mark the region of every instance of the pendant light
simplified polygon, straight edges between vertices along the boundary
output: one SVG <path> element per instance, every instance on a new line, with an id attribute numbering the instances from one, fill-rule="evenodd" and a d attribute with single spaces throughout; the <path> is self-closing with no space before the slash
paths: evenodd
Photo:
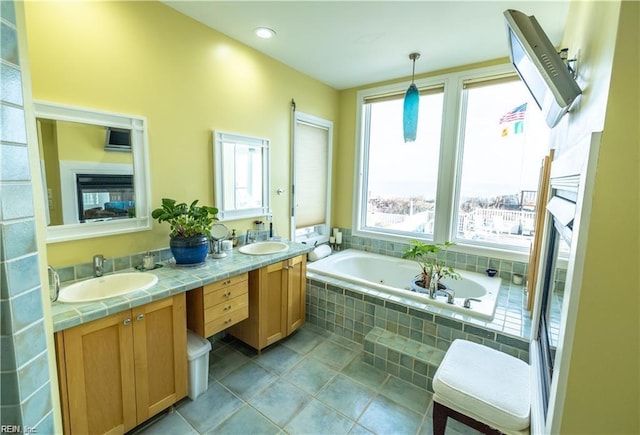
<path id="1" fill-rule="evenodd" d="M 409 59 L 413 61 L 412 82 L 406 92 L 404 100 L 403 122 L 404 142 L 413 142 L 416 138 L 418 117 L 419 101 L 419 92 L 414 82 L 415 70 L 415 61 L 420 58 L 420 53 L 414 52 L 409 55 Z"/>

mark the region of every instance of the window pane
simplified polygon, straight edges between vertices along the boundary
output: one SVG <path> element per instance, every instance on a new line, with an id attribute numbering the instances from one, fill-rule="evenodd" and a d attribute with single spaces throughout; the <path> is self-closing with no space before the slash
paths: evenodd
<path id="1" fill-rule="evenodd" d="M 512 82 L 475 86 L 466 90 L 466 112 L 464 128 L 463 156 L 457 215 L 457 240 L 472 241 L 487 244 L 529 247 L 532 239 L 539 174 L 542 160 L 547 152 L 549 131 L 539 110 L 521 81 L 517 80 Z"/>
<path id="2" fill-rule="evenodd" d="M 405 143 L 403 138 L 402 125 L 403 98 L 376 102 L 365 105 L 369 128 L 365 143 L 368 147 L 364 167 L 367 175 L 363 194 L 366 206 L 366 216 L 361 216 L 361 221 L 367 229 L 393 233 L 417 233 L 429 236 L 433 236 L 438 167 L 443 105 L 443 91 L 421 95 L 419 112 L 417 138 L 415 142 Z"/>

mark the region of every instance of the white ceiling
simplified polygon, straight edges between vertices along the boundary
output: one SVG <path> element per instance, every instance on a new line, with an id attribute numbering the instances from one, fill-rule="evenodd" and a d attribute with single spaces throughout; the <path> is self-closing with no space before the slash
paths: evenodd
<path id="1" fill-rule="evenodd" d="M 408 55 L 416 50 L 422 55 L 416 63 L 416 74 L 508 56 L 503 10 L 511 8 L 535 16 L 553 43 L 558 46 L 561 41 L 570 1 L 517 0 L 507 1 L 315 1 L 259 1 L 163 0 L 164 3 L 208 26 L 266 54 L 299 71 L 337 89 L 344 89 L 386 80 L 410 76 L 412 67 Z M 255 37 L 254 28 L 265 26 L 275 30 L 276 36 L 268 41 Z"/>

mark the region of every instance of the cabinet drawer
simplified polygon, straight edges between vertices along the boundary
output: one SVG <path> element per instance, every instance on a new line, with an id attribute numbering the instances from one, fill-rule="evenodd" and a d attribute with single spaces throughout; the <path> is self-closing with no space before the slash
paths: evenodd
<path id="1" fill-rule="evenodd" d="M 230 284 L 223 287 L 212 290 L 205 286 L 204 295 L 204 306 L 205 310 L 219 304 L 224 304 L 237 297 L 248 294 L 248 281 L 245 280 Z"/>
<path id="2" fill-rule="evenodd" d="M 207 337 L 215 334 L 247 318 L 248 316 L 248 300 L 247 295 L 234 298 L 226 303 L 219 304 L 206 310 L 205 315 L 205 334 Z"/>
<path id="3" fill-rule="evenodd" d="M 245 294 L 231 299 L 219 304 L 209 307 L 205 308 L 205 322 L 209 322 L 219 317 L 223 317 L 230 313 L 236 311 L 242 307 L 248 306 L 248 296 Z"/>
<path id="4" fill-rule="evenodd" d="M 225 279 L 209 284 L 204 287 L 204 291 L 205 295 L 212 292 L 232 286 L 244 281 L 248 281 L 248 273 L 245 273 L 238 275 Z"/>

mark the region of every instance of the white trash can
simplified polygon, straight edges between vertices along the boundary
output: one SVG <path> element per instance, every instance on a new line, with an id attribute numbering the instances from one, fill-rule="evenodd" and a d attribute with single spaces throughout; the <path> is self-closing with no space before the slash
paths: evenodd
<path id="1" fill-rule="evenodd" d="M 209 354 L 211 347 L 211 343 L 190 330 L 187 330 L 187 342 L 188 370 L 189 384 L 188 395 L 191 400 L 195 400 L 196 398 L 207 390 L 208 386 Z"/>

